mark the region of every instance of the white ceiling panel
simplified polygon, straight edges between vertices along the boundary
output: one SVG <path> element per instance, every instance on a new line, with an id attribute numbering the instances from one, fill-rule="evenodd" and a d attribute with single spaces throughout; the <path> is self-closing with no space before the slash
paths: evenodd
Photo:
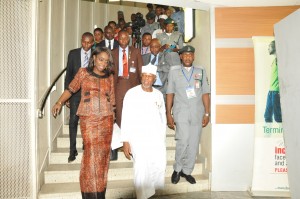
<path id="1" fill-rule="evenodd" d="M 158 3 L 164 5 L 169 5 L 183 7 L 187 7 L 204 10 L 208 10 L 211 6 L 218 7 L 252 7 L 273 6 L 285 6 L 300 5 L 300 0 L 158 0 L 160 1 L 154 0 L 121 0 L 124 1 L 138 2 L 145 3 L 151 3 L 156 4 Z"/>

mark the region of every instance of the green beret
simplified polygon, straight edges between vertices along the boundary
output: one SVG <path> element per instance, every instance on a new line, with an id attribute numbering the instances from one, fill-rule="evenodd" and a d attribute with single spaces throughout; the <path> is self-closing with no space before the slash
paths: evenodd
<path id="1" fill-rule="evenodd" d="M 189 45 L 188 45 L 186 46 L 185 46 L 178 51 L 179 54 L 181 54 L 185 52 L 190 52 L 194 53 L 195 52 L 195 48 Z"/>
<path id="2" fill-rule="evenodd" d="M 171 18 L 167 18 L 166 20 L 165 18 L 164 24 L 175 24 L 175 21 Z"/>
<path id="3" fill-rule="evenodd" d="M 155 19 L 155 15 L 156 17 L 155 13 L 151 12 L 149 12 L 146 16 L 147 21 L 148 20 L 153 19 Z"/>

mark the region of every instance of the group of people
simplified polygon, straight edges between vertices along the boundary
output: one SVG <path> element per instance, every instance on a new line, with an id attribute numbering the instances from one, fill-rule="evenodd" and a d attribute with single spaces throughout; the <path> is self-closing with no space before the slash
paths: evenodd
<path id="1" fill-rule="evenodd" d="M 181 35 L 181 33 L 174 34 L 174 38 L 170 39 L 175 31 L 171 27 L 171 34 L 167 33 L 167 27 L 153 39 L 151 32 L 145 32 L 142 37 L 148 47 L 147 51 L 143 46 L 137 48 L 130 44 L 132 38 L 125 26 L 116 33 L 113 27 L 117 24 L 111 21 L 103 30 L 104 40 L 100 40 L 102 28 L 95 28 L 94 34 L 87 32 L 82 35 L 81 42 L 81 47 L 70 51 L 68 57 L 65 90 L 51 110 L 55 118 L 60 112 L 65 103 L 70 109 L 69 129 L 70 133 L 70 153 L 67 162 L 73 162 L 78 154 L 76 147 L 77 128 L 79 119 L 84 148 L 80 173 L 80 185 L 82 198 L 105 198 L 109 161 L 117 159 L 117 150 L 111 150 L 111 144 L 114 122 L 120 127 L 124 153 L 127 159 L 133 159 L 134 165 L 134 181 L 137 199 L 145 199 L 154 195 L 156 189 L 162 189 L 164 185 L 166 164 L 166 126 L 175 130 L 176 149 L 174 171 L 170 181 L 176 185 L 182 176 L 191 184 L 197 183 L 195 179 L 191 174 L 193 170 L 198 152 L 202 128 L 208 124 L 210 110 L 209 95 L 210 91 L 207 76 L 204 68 L 193 66 L 195 49 L 191 46 L 183 46 L 183 41 L 174 42 L 175 35 Z M 172 19 L 167 18 L 165 24 L 175 25 Z"/>

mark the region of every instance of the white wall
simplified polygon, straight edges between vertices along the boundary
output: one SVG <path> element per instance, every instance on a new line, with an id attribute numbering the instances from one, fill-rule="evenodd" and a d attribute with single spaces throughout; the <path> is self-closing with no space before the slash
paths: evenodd
<path id="1" fill-rule="evenodd" d="M 214 7 L 211 7 L 210 11 L 211 39 L 211 115 L 212 113 L 211 122 L 212 120 L 211 129 L 211 146 L 212 159 L 211 182 L 211 191 L 247 191 L 251 185 L 252 180 L 254 133 L 254 124 L 216 124 L 215 118 L 217 105 L 232 104 L 249 104 L 253 105 L 255 102 L 253 96 L 216 95 L 216 47 L 222 45 L 222 47 L 231 48 L 245 48 L 254 45 L 246 39 L 238 40 L 235 45 L 233 45 L 225 41 L 219 40 L 215 41 L 215 18 Z"/>
<path id="2" fill-rule="evenodd" d="M 210 50 L 211 46 L 210 33 L 210 15 L 209 11 L 195 10 L 195 38 L 188 44 L 193 46 L 196 50 L 194 64 L 204 67 L 206 70 L 209 81 L 211 83 L 211 77 L 210 79 L 211 71 L 211 61 Z M 205 169 L 204 174 L 208 174 L 211 170 L 211 126 L 210 124 L 203 129 L 201 137 L 201 157 L 204 157 L 206 160 L 205 164 Z"/>
<path id="3" fill-rule="evenodd" d="M 252 181 L 253 155 L 254 129 L 254 125 L 231 124 L 213 124 L 212 131 L 212 170 L 211 187 L 212 191 L 247 191 Z"/>

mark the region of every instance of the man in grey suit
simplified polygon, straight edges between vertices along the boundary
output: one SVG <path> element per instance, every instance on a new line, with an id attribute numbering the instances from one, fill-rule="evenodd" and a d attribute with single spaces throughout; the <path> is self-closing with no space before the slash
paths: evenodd
<path id="1" fill-rule="evenodd" d="M 189 183 L 193 184 L 197 183 L 195 179 L 191 174 L 193 170 L 199 150 L 199 146 L 202 129 L 204 127 L 208 124 L 209 120 L 210 106 L 210 100 L 209 96 L 210 90 L 206 73 L 204 68 L 193 66 L 195 48 L 191 46 L 186 46 L 179 50 L 180 57 L 183 65 L 174 67 L 170 70 L 168 78 L 167 99 L 166 106 L 167 122 L 168 128 L 175 129 L 175 124 L 176 126 L 175 139 L 176 141 L 175 162 L 173 166 L 174 170 L 170 181 L 174 184 L 179 183 L 180 177 L 184 177 Z"/>
<path id="2" fill-rule="evenodd" d="M 66 74 L 65 81 L 65 89 L 68 89 L 70 83 L 74 78 L 80 67 L 87 67 L 89 62 L 89 59 L 91 55 L 91 47 L 93 46 L 94 40 L 93 34 L 89 32 L 85 32 L 82 36 L 81 43 L 81 47 L 76 49 L 70 50 L 68 57 Z M 73 94 L 69 101 L 70 114 L 69 123 L 69 129 L 70 147 L 70 151 L 69 155 L 68 160 L 69 163 L 75 160 L 78 153 L 76 147 L 76 140 L 77 132 L 79 117 L 76 115 L 78 107 L 80 102 L 81 96 L 80 89 L 79 91 Z"/>
<path id="3" fill-rule="evenodd" d="M 167 53 L 169 52 L 163 52 L 165 53 L 160 52 L 161 46 L 160 41 L 156 38 L 151 40 L 150 47 L 150 53 L 149 53 L 142 55 L 144 65 L 146 65 L 150 63 L 157 66 L 157 71 L 156 80 L 152 86 L 161 91 L 164 97 L 164 98 L 166 102 L 166 95 L 167 85 L 168 81 L 167 80 L 170 67 L 181 64 L 180 59 L 178 53 L 173 52 Z"/>

